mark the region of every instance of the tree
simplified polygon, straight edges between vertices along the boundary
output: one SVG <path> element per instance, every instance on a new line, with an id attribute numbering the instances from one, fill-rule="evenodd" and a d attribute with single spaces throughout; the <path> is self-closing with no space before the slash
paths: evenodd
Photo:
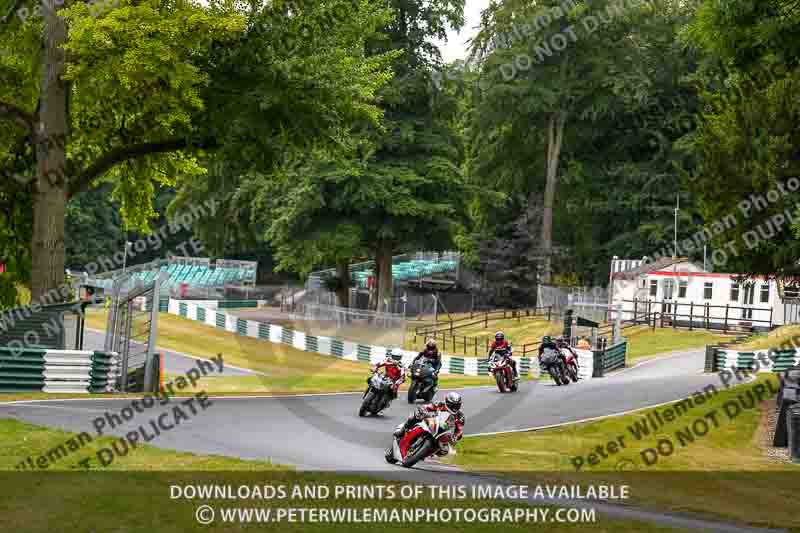
<path id="1" fill-rule="evenodd" d="M 507 239 L 507 226 L 532 206 L 542 206 L 542 220 L 537 237 L 530 244 L 543 259 L 541 282 L 556 273 L 576 276 L 586 283 L 601 283 L 606 279 L 611 255 L 648 256 L 672 240 L 672 210 L 677 192 L 682 195 L 682 208 L 691 207 L 680 178 L 689 162 L 674 145 L 694 128 L 690 120 L 694 99 L 683 79 L 691 71 L 693 58 L 676 38 L 676 32 L 691 17 L 691 9 L 680 2 L 667 1 L 657 4 L 580 3 L 567 12 L 568 3 L 549 2 L 533 6 L 504 3 L 486 11 L 473 51 L 480 75 L 473 92 L 474 102 L 469 125 L 469 178 L 482 187 L 504 192 L 509 202 L 502 206 L 494 201 L 479 201 L 482 239 Z"/>
<path id="2" fill-rule="evenodd" d="M 714 262 L 716 267 L 747 274 L 781 278 L 797 278 L 800 274 L 797 258 L 800 254 L 800 226 L 795 218 L 794 231 L 790 220 L 800 214 L 797 208 L 798 192 L 786 188 L 789 181 L 797 177 L 800 170 L 800 100 L 797 96 L 800 85 L 800 49 L 795 38 L 800 27 L 800 13 L 796 2 L 776 0 L 755 3 L 737 0 L 723 4 L 715 2 L 704 3 L 687 34 L 690 43 L 699 47 L 706 55 L 706 65 L 698 82 L 703 104 L 697 134 L 688 147 L 698 162 L 691 182 L 708 225 L 717 224 L 712 241 L 715 246 Z M 772 200 L 758 206 L 752 199 L 768 195 Z M 750 209 L 736 207 L 748 202 L 753 204 Z"/>
<path id="3" fill-rule="evenodd" d="M 365 58 L 360 50 L 375 26 L 385 19 L 382 9 L 364 2 L 347 8 L 345 23 L 335 30 L 322 27 L 325 13 L 339 4 L 314 5 L 288 15 L 281 6 L 250 4 L 247 12 L 237 12 L 226 3 L 213 2 L 208 6 L 181 3 L 165 5 L 155 0 L 133 3 L 121 0 L 118 7 L 91 16 L 87 6 L 79 2 L 66 7 L 47 0 L 43 23 L 35 16 L 20 25 L 16 19 L 1 37 L 4 48 L 0 76 L 16 83 L 0 91 L 0 117 L 17 126 L 7 134 L 17 139 L 25 136 L 36 149 L 32 259 L 32 296 L 37 299 L 60 284 L 64 270 L 64 216 L 68 199 L 101 181 L 112 183 L 127 228 L 146 231 L 155 214 L 151 202 L 156 187 L 175 185 L 178 179 L 203 174 L 212 154 L 221 159 L 274 165 L 279 155 L 319 145 L 335 146 L 345 142 L 350 122 L 376 119 L 378 111 L 370 101 L 387 76 L 380 58 Z"/>
<path id="4" fill-rule="evenodd" d="M 390 4 L 393 18 L 381 27 L 381 34 L 369 38 L 365 51 L 368 57 L 391 58 L 393 77 L 379 92 L 382 118 L 380 125 L 365 120 L 355 126 L 353 139 L 338 151 L 309 151 L 301 157 L 284 157 L 281 165 L 268 172 L 265 168 L 239 173 L 229 207 L 232 212 L 246 210 L 252 214 L 251 227 L 267 227 L 264 235 L 276 251 L 280 268 L 306 272 L 316 265 L 335 263 L 340 280 L 347 276 L 347 262 L 366 256 L 375 259 L 378 296 L 374 303 L 381 309 L 391 296 L 392 281 L 391 266 L 394 253 L 428 246 L 440 248 L 449 245 L 463 209 L 466 191 L 460 168 L 462 145 L 456 123 L 458 119 L 456 101 L 448 95 L 435 95 L 431 89 L 431 73 L 439 61 L 439 52 L 429 39 L 444 37 L 446 24 L 458 27 L 463 21 L 463 3 L 444 0 L 429 2 L 398 0 Z M 344 304 L 345 296 L 342 284 L 339 299 Z"/>

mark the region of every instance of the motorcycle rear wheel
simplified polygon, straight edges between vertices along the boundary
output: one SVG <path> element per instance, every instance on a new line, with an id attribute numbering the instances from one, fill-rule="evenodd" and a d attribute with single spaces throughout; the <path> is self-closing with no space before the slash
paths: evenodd
<path id="1" fill-rule="evenodd" d="M 428 456 L 433 446 L 432 440 L 428 436 L 423 436 L 424 442 L 419 445 L 413 452 L 406 456 L 402 463 L 403 467 L 409 468 L 413 467 L 418 462 L 422 460 Z"/>

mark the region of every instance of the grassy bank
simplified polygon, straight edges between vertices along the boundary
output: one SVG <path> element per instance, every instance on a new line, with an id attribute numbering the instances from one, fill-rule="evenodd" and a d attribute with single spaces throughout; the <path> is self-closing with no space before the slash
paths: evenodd
<path id="1" fill-rule="evenodd" d="M 524 481 L 545 480 L 555 481 L 629 483 L 633 501 L 640 505 L 721 516 L 733 520 L 767 526 L 790 526 L 800 530 L 800 517 L 790 503 L 800 489 L 800 466 L 774 460 L 768 457 L 764 446 L 766 412 L 774 408 L 774 401 L 768 401 L 729 417 L 725 411 L 725 404 L 755 397 L 756 390 L 774 395 L 778 380 L 773 376 L 765 376 L 750 384 L 706 394 L 702 405 L 698 400 L 685 411 L 676 411 L 675 404 L 641 411 L 633 414 L 548 430 L 464 439 L 452 462 L 469 470 L 502 472 L 507 476 Z M 644 435 L 641 429 L 649 417 L 661 416 L 663 421 L 668 410 L 681 415 Z M 672 443 L 674 451 L 651 464 L 656 453 L 643 450 L 656 449 L 661 439 Z M 709 427 L 702 435 L 703 423 L 693 427 L 697 420 L 704 420 Z"/>
<path id="2" fill-rule="evenodd" d="M 203 379 L 202 386 L 209 392 L 253 392 L 283 394 L 323 392 L 363 391 L 369 367 L 366 363 L 347 361 L 334 357 L 324 356 L 302 351 L 286 345 L 239 335 L 178 316 L 163 313 L 159 315 L 157 345 L 163 348 L 201 357 L 210 358 L 222 353 L 226 364 L 253 370 L 264 374 L 256 376 L 216 377 Z M 442 375 L 439 384 L 444 388 L 490 385 L 489 379 L 485 377 Z M 98 310 L 87 313 L 86 327 L 102 330 L 105 326 L 106 312 Z"/>
<path id="3" fill-rule="evenodd" d="M 108 467 L 91 470 L 73 469 L 69 460 L 56 463 L 48 470 L 35 473 L 0 473 L 5 489 L 0 505 L 4 528 L 10 531 L 51 532 L 57 523 L 60 531 L 123 531 L 131 533 L 254 530 L 262 531 L 317 532 L 368 532 L 391 525 L 374 523 L 354 523 L 336 524 L 289 522 L 224 524 L 219 519 L 211 525 L 199 525 L 194 515 L 199 505 L 210 504 L 219 512 L 220 507 L 236 507 L 269 509 L 273 512 L 280 508 L 295 507 L 339 509 L 344 508 L 422 509 L 453 508 L 508 508 L 512 506 L 494 501 L 433 499 L 428 495 L 406 500 L 373 497 L 351 498 L 335 495 L 336 487 L 347 485 L 387 485 L 386 481 L 361 476 L 296 472 L 289 468 L 262 461 L 248 461 L 216 456 L 206 456 L 160 449 L 142 444 L 127 455 L 119 458 Z M 11 470 L 28 456 L 45 453 L 76 435 L 70 433 L 38 427 L 16 421 L 0 419 L 0 470 Z M 422 520 L 412 524 L 415 531 L 438 533 L 445 527 L 467 528 L 472 532 L 549 530 L 559 532 L 655 532 L 680 531 L 639 522 L 612 520 L 598 514 L 594 523 L 505 524 L 445 524 Z M 241 499 L 229 500 L 173 498 L 172 487 L 207 484 L 237 487 L 241 485 L 262 488 L 283 486 L 290 497 L 294 487 L 309 488 L 323 486 L 329 489 L 331 496 L 318 499 Z M 111 439 L 100 438 L 81 448 L 81 455 L 90 456 L 100 449 L 111 445 Z M 391 484 L 398 493 L 399 485 Z"/>
<path id="4" fill-rule="evenodd" d="M 657 328 L 653 330 L 646 326 L 638 326 L 623 330 L 623 334 L 628 340 L 628 349 L 627 358 L 629 363 L 635 363 L 660 354 L 677 351 L 703 348 L 706 344 L 713 344 L 730 338 L 702 330 L 691 331 L 666 328 Z"/>
<path id="5" fill-rule="evenodd" d="M 729 348 L 733 350 L 757 350 L 773 348 L 780 349 L 794 348 L 800 345 L 800 326 L 795 325 L 789 326 L 782 326 L 773 330 L 768 333 L 762 333 L 756 334 L 750 337 L 744 342 Z"/>

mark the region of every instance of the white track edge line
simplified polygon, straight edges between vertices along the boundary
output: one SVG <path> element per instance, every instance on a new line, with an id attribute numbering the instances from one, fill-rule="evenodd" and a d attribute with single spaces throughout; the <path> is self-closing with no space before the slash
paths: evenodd
<path id="1" fill-rule="evenodd" d="M 492 436 L 497 435 L 528 432 L 532 432 L 578 424 L 588 422 L 629 414 L 647 409 L 651 409 L 678 402 L 686 398 L 679 398 L 677 399 L 637 408 L 615 413 L 586 418 L 574 421 L 571 421 L 548 425 L 517 429 L 464 435 L 464 438 L 473 437 Z M 755 377 L 748 381 L 736 386 L 752 383 L 756 379 Z"/>

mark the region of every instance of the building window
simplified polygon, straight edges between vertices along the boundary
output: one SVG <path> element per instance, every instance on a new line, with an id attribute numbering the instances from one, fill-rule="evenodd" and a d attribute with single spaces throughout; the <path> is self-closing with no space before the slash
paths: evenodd
<path id="1" fill-rule="evenodd" d="M 730 301 L 734 302 L 738 302 L 739 300 L 739 293 L 740 289 L 738 283 L 732 283 L 730 291 Z"/>
<path id="2" fill-rule="evenodd" d="M 760 298 L 761 303 L 768 303 L 769 301 L 769 296 L 770 288 L 768 283 L 766 283 L 761 285 Z"/>
<path id="3" fill-rule="evenodd" d="M 657 295 L 657 289 L 658 285 L 657 280 L 650 280 L 650 289 L 649 293 L 651 297 L 655 298 Z"/>
<path id="4" fill-rule="evenodd" d="M 684 280 L 681 280 L 680 282 L 679 280 L 678 298 L 686 298 L 687 293 L 688 281 Z"/>
<path id="5" fill-rule="evenodd" d="M 709 300 L 713 299 L 713 282 L 705 282 L 704 285 L 704 299 Z"/>

